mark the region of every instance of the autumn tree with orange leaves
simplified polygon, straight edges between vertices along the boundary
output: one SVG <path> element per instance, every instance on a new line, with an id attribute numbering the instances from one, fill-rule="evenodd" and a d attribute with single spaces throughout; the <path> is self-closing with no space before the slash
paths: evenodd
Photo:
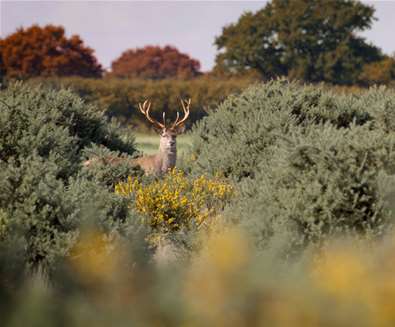
<path id="1" fill-rule="evenodd" d="M 4 39 L 0 39 L 0 68 L 7 77 L 14 78 L 25 78 L 39 76 L 69 76 L 100 77 L 102 74 L 102 68 L 94 55 L 94 50 L 86 46 L 78 35 L 74 35 L 69 38 L 66 37 L 64 28 L 60 26 L 49 25 L 42 27 L 34 25 L 28 28 L 20 28 L 14 33 L 8 36 Z"/>
<path id="2" fill-rule="evenodd" d="M 124 77 L 132 78 L 134 77 L 146 79 L 159 79 L 170 78 L 189 79 L 197 76 L 201 74 L 200 69 L 200 62 L 186 54 L 180 52 L 177 48 L 170 46 L 161 47 L 157 46 L 147 46 L 143 48 L 130 49 L 122 53 L 122 55 L 112 63 L 112 75 L 118 77 Z"/>

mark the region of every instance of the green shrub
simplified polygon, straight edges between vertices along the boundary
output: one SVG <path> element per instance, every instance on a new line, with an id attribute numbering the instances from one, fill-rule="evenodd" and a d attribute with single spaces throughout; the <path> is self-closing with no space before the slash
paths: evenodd
<path id="1" fill-rule="evenodd" d="M 116 165 L 106 164 L 108 158 L 121 158 L 128 159 L 128 154 L 117 151 L 112 151 L 105 147 L 92 144 L 91 146 L 87 147 L 83 150 L 83 156 L 96 160 L 96 164 L 91 165 L 88 167 L 84 167 L 81 171 L 81 175 L 87 179 L 96 181 L 99 184 L 109 189 L 113 189 L 114 184 L 120 181 L 125 180 L 131 175 L 142 175 L 143 171 L 136 166 L 129 160 L 120 160 Z"/>
<path id="2" fill-rule="evenodd" d="M 369 126 L 354 126 L 348 129 L 338 129 L 329 124 L 296 130 L 285 139 L 280 139 L 272 151 L 272 155 L 259 165 L 254 179 L 245 179 L 240 184 L 240 198 L 226 214 L 234 218 L 240 216 L 240 223 L 253 232 L 262 246 L 266 246 L 277 233 L 285 233 L 288 249 L 294 249 L 312 242 L 322 242 L 330 236 L 349 233 L 373 237 L 381 235 L 386 231 L 393 216 L 386 210 L 384 201 L 386 194 L 381 192 L 381 178 L 390 178 L 385 171 L 386 166 L 394 159 L 395 138 L 378 131 L 372 131 Z M 395 179 L 392 179 L 392 188 L 395 189 Z"/>
<path id="3" fill-rule="evenodd" d="M 265 84 L 251 87 L 239 96 L 231 96 L 214 112 L 200 121 L 192 131 L 192 155 L 184 164 L 192 174 L 208 173 L 213 174 L 220 172 L 237 183 L 237 193 L 241 195 L 225 214 L 229 219 L 245 225 L 256 237 L 257 242 L 265 247 L 274 236 L 281 236 L 290 247 L 321 241 L 330 235 L 347 231 L 373 235 L 381 234 L 388 221 L 387 211 L 383 207 L 384 194 L 380 191 L 379 175 L 393 173 L 395 139 L 393 131 L 395 120 L 395 93 L 384 89 L 373 89 L 358 96 L 352 94 L 344 95 L 334 94 L 319 87 L 303 86 L 283 80 L 278 80 Z"/>
<path id="4" fill-rule="evenodd" d="M 108 231 L 119 228 L 132 213 L 127 208 L 127 203 L 112 193 L 112 185 L 124 176 L 132 175 L 137 172 L 129 167 L 121 172 L 106 172 L 82 169 L 82 161 L 86 159 L 87 149 L 93 149 L 99 146 L 115 153 L 124 152 L 131 155 L 135 153 L 133 140 L 113 126 L 93 107 L 85 103 L 69 91 L 57 91 L 15 83 L 0 93 L 0 178 L 2 182 L 0 186 L 0 241 L 18 236 L 23 240 L 24 255 L 27 263 L 34 266 L 41 264 L 48 268 L 57 257 L 67 255 L 69 249 L 78 235 L 78 227 L 88 215 L 87 210 L 100 227 Z"/>
<path id="5" fill-rule="evenodd" d="M 207 114 L 208 109 L 215 106 L 229 95 L 235 93 L 239 93 L 254 81 L 250 78 L 241 78 L 219 79 L 202 77 L 186 81 L 169 79 L 158 81 L 153 81 L 133 79 L 105 79 L 69 78 L 56 78 L 29 80 L 32 84 L 42 83 L 56 89 L 70 88 L 88 102 L 94 102 L 108 117 L 115 117 L 121 122 L 146 130 L 151 127 L 139 110 L 137 104 L 147 99 L 152 100 L 152 115 L 161 120 L 163 110 L 167 112 L 169 118 L 175 118 L 175 112 L 181 110 L 180 98 L 192 98 L 190 118 L 187 123 L 188 127 Z"/>

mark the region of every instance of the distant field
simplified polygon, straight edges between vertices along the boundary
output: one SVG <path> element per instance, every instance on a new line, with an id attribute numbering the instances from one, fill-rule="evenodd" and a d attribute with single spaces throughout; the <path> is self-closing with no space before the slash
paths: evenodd
<path id="1" fill-rule="evenodd" d="M 157 153 L 159 146 L 159 135 L 149 134 L 135 134 L 136 140 L 137 149 L 147 155 L 153 154 Z M 186 135 L 181 135 L 177 137 L 177 150 L 180 155 L 185 152 L 191 144 L 190 140 L 190 136 Z"/>

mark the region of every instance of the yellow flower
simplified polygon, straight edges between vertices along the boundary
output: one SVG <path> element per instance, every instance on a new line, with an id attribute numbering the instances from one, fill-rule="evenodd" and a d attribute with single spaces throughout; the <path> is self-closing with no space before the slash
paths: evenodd
<path id="1" fill-rule="evenodd" d="M 82 234 L 77 242 L 71 251 L 70 259 L 70 263 L 77 273 L 82 281 L 90 283 L 103 282 L 107 282 L 111 281 L 118 266 L 117 256 L 113 254 L 110 248 L 110 244 L 106 239 L 105 235 L 101 233 L 93 231 L 90 231 Z"/>
<path id="2" fill-rule="evenodd" d="M 176 169 L 173 169 L 161 179 L 144 185 L 136 179 L 129 177 L 127 182 L 119 183 L 115 186 L 115 192 L 120 195 L 127 197 L 134 194 L 135 201 L 134 204 L 136 209 L 149 217 L 151 227 L 158 228 L 165 227 L 166 229 L 175 230 L 179 229 L 181 225 L 187 227 L 194 221 L 199 224 L 203 223 L 210 215 L 215 215 L 217 211 L 221 209 L 226 201 L 230 198 L 233 193 L 233 188 L 228 184 L 217 177 L 213 179 L 209 179 L 204 176 L 200 176 L 192 180 L 187 178 L 183 172 Z"/>

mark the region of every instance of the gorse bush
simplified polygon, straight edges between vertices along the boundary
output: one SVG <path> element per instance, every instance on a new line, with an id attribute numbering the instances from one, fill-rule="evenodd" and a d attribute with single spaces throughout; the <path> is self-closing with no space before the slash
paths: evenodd
<path id="1" fill-rule="evenodd" d="M 51 150 L 62 154 L 77 155 L 82 148 L 93 143 L 101 144 L 112 150 L 120 150 L 130 154 L 134 153 L 133 138 L 125 139 L 125 135 L 121 135 L 116 127 L 109 124 L 103 115 L 97 112 L 94 106 L 85 104 L 81 99 L 66 90 L 56 91 L 40 87 L 31 87 L 17 83 L 9 86 L 2 94 L 2 119 L 1 142 L 2 158 L 17 154 L 23 155 L 33 152 L 36 148 L 39 155 L 46 157 Z"/>
<path id="2" fill-rule="evenodd" d="M 193 151 L 198 157 L 194 164 L 195 171 L 200 165 L 203 171 L 207 169 L 211 172 L 222 171 L 227 175 L 239 179 L 253 175 L 259 161 L 270 154 L 270 146 L 296 126 L 307 126 L 311 124 L 321 124 L 327 122 L 338 127 L 346 127 L 352 124 L 363 124 L 372 118 L 370 114 L 366 112 L 365 104 L 358 100 L 358 96 L 350 95 L 337 95 L 318 87 L 308 86 L 302 87 L 295 83 L 289 83 L 285 80 L 279 80 L 262 85 L 257 85 L 249 88 L 239 96 L 235 95 L 229 97 L 208 117 L 197 123 L 193 131 Z"/>
<path id="3" fill-rule="evenodd" d="M 320 242 L 334 235 L 349 233 L 374 237 L 386 231 L 392 217 L 386 208 L 384 201 L 386 194 L 381 192 L 381 183 L 383 178 L 389 179 L 384 164 L 393 161 L 393 148 L 395 144 L 393 138 L 371 130 L 369 126 L 355 127 L 348 129 L 337 129 L 328 123 L 319 129 L 312 127 L 290 134 L 288 140 L 279 140 L 271 158 L 260 165 L 254 179 L 245 179 L 240 183 L 241 197 L 238 204 L 229 211 L 229 216 L 241 215 L 240 222 L 255 234 L 261 245 L 267 245 L 278 232 L 287 230 L 285 241 L 293 249 L 311 242 Z M 395 179 L 392 179 L 392 188 L 394 188 Z"/>
<path id="4" fill-rule="evenodd" d="M 155 230 L 162 232 L 176 231 L 182 228 L 189 228 L 191 225 L 198 226 L 207 221 L 208 217 L 214 217 L 231 197 L 233 193 L 232 186 L 218 178 L 208 178 L 202 175 L 194 179 L 190 179 L 181 171 L 174 169 L 166 174 L 163 179 L 157 180 L 144 184 L 136 178 L 129 177 L 127 182 L 120 182 L 115 187 L 115 192 L 120 195 L 133 198 L 135 207 L 137 211 L 144 215 L 147 224 Z"/>
<path id="5" fill-rule="evenodd" d="M 330 235 L 347 232 L 377 235 L 384 231 L 390 217 L 385 207 L 385 196 L 380 187 L 382 179 L 394 173 L 395 137 L 393 133 L 395 105 L 395 93 L 389 90 L 375 88 L 360 95 L 347 95 L 335 94 L 320 87 L 304 86 L 282 80 L 278 80 L 263 85 L 251 87 L 239 96 L 230 96 L 216 111 L 198 123 L 192 132 L 192 158 L 184 164 L 192 174 L 221 172 L 236 183 L 238 198 L 224 215 L 229 219 L 248 227 L 260 245 L 265 246 L 278 237 L 290 248 L 296 249 L 298 245 L 321 241 Z"/>
<path id="6" fill-rule="evenodd" d="M 105 147 L 92 144 L 91 146 L 87 147 L 82 151 L 84 156 L 92 160 L 96 160 L 94 164 L 88 166 L 90 167 L 84 167 L 81 172 L 81 175 L 90 180 L 94 180 L 108 189 L 112 189 L 116 182 L 127 179 L 132 171 L 134 175 L 139 176 L 143 174 L 143 171 L 138 170 L 138 167 L 134 166 L 130 159 L 129 155 L 127 153 L 118 151 L 112 151 Z M 126 160 L 119 160 L 116 165 L 106 164 L 108 158 L 124 159 Z"/>
<path id="7" fill-rule="evenodd" d="M 112 186 L 119 178 L 134 174 L 134 170 L 130 168 L 121 173 L 103 174 L 82 169 L 82 161 L 86 159 L 86 150 L 100 146 L 110 151 L 124 152 L 131 155 L 135 152 L 133 139 L 121 133 L 91 106 L 87 104 L 67 90 L 55 91 L 40 87 L 32 87 L 16 82 L 0 93 L 0 177 L 2 181 L 0 188 L 0 226 L 1 239 L 5 241 L 19 236 L 22 240 L 26 262 L 34 266 L 41 264 L 47 267 L 58 257 L 66 254 L 78 235 L 78 226 L 91 215 L 102 228 L 109 231 L 124 223 L 127 216 L 131 214 L 127 207 L 127 203 L 112 192 Z"/>

